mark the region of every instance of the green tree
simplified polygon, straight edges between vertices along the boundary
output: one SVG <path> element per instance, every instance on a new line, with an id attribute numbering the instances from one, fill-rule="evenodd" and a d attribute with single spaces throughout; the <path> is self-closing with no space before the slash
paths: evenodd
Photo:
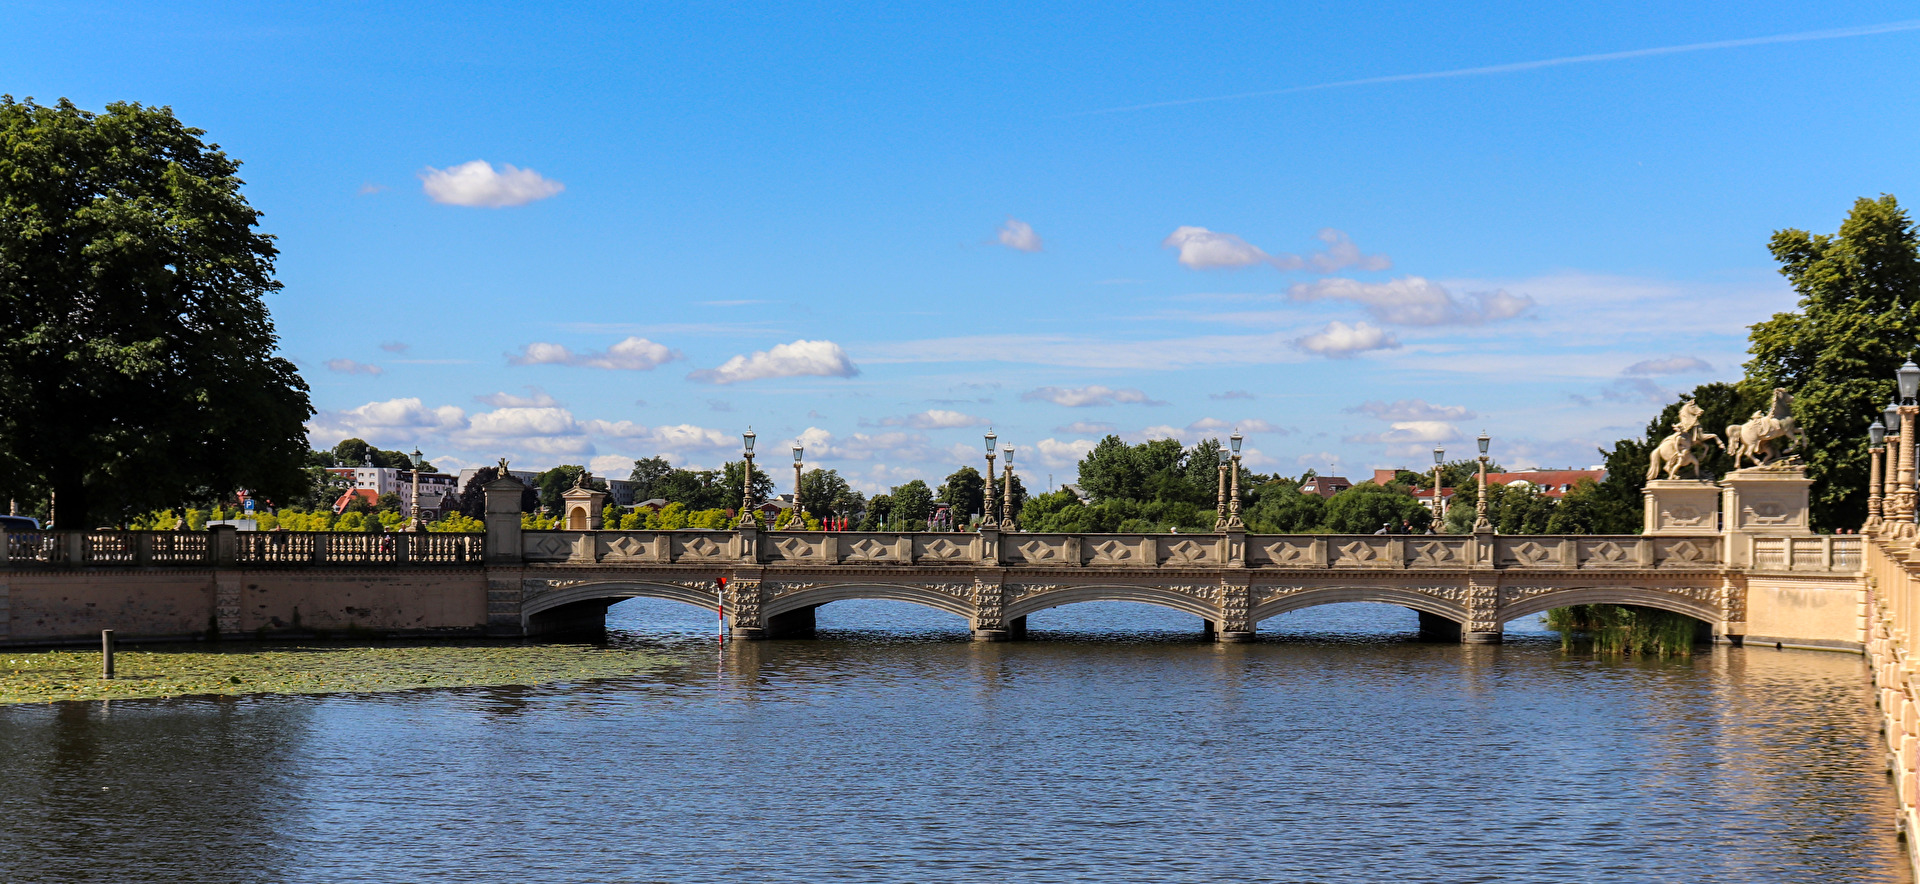
<path id="1" fill-rule="evenodd" d="M 264 497 L 291 501 L 307 488 L 305 422 L 313 413 L 306 385 L 291 362 L 274 355 L 278 341 L 263 296 L 279 289 L 272 238 L 255 230 L 260 216 L 241 195 L 238 164 L 165 109 L 117 102 L 96 115 L 63 100 L 50 108 L 0 95 L 0 403 L 0 497 L 55 501 L 58 527 L 82 528 L 245 487 Z"/>
<path id="2" fill-rule="evenodd" d="M 1638 533 L 1643 512 L 1623 507 L 1620 502 L 1605 494 L 1600 485 L 1591 479 L 1583 478 L 1564 494 L 1553 507 L 1545 526 L 1545 534 L 1625 534 Z"/>
<path id="3" fill-rule="evenodd" d="M 1799 296 L 1799 313 L 1781 313 L 1751 327 L 1747 384 L 1762 395 L 1778 386 L 1794 394 L 1793 415 L 1808 438 L 1807 471 L 1811 480 L 1811 517 L 1817 528 L 1858 527 L 1864 520 L 1869 457 L 1863 439 L 1870 419 L 1895 393 L 1893 374 L 1903 360 L 1913 357 L 1920 334 L 1920 242 L 1913 223 L 1891 195 L 1857 201 L 1835 235 L 1824 235 L 1791 228 L 1774 233 L 1768 247 Z"/>
<path id="4" fill-rule="evenodd" d="M 574 487 L 586 470 L 582 465 L 559 465 L 537 475 L 534 484 L 538 491 L 539 507 L 549 516 L 558 517 L 562 515 L 563 494 Z M 597 477 L 586 479 L 586 487 L 592 490 L 607 491 L 608 487 L 605 481 Z"/>
<path id="5" fill-rule="evenodd" d="M 800 483 L 803 506 L 809 514 L 816 518 L 824 518 L 832 516 L 852 517 L 858 514 L 860 497 L 835 470 L 816 468 L 803 473 Z"/>
<path id="6" fill-rule="evenodd" d="M 1315 533 L 1325 531 L 1326 500 L 1318 495 L 1300 492 L 1298 483 L 1288 479 L 1280 479 L 1264 485 L 1256 502 L 1244 510 L 1242 518 L 1251 531 L 1262 533 Z"/>
<path id="7" fill-rule="evenodd" d="M 636 460 L 629 476 L 629 482 L 633 485 L 635 502 L 639 502 L 664 497 L 659 491 L 658 487 L 667 476 L 674 472 L 674 468 L 664 457 L 655 456 Z"/>
<path id="8" fill-rule="evenodd" d="M 1325 524 L 1330 532 L 1342 534 L 1372 534 L 1385 525 L 1397 532 L 1403 522 L 1410 524 L 1413 531 L 1423 533 L 1431 521 L 1432 513 L 1402 486 L 1363 483 L 1339 492 L 1326 503 Z"/>
<path id="9" fill-rule="evenodd" d="M 859 522 L 858 531 L 880 531 L 889 530 L 889 523 L 893 514 L 893 502 L 891 496 L 886 494 L 877 494 L 868 500 L 863 519 Z"/>
<path id="10" fill-rule="evenodd" d="M 964 466 L 948 476 L 938 491 L 937 500 L 949 506 L 955 526 L 965 526 L 973 516 L 983 512 L 985 481 L 979 472 L 970 466 Z"/>
<path id="11" fill-rule="evenodd" d="M 744 468 L 747 461 L 742 461 L 725 463 L 718 481 L 721 501 L 716 506 L 736 511 L 740 505 L 745 473 Z M 757 464 L 753 468 L 753 485 L 754 499 L 758 502 L 765 502 L 774 492 L 774 482 Z"/>
<path id="12" fill-rule="evenodd" d="M 924 481 L 915 479 L 892 489 L 890 495 L 892 506 L 892 520 L 898 528 L 910 531 L 924 530 L 934 504 L 933 494 Z"/>
<path id="13" fill-rule="evenodd" d="M 1488 487 L 1488 517 L 1497 533 L 1513 535 L 1525 534 L 1532 535 L 1548 533 L 1548 525 L 1555 511 L 1555 500 L 1531 485 L 1519 483 L 1508 485 L 1490 483 Z M 1477 486 L 1469 485 L 1461 488 L 1449 504 L 1445 524 L 1446 534 L 1471 534 L 1476 518 Z"/>

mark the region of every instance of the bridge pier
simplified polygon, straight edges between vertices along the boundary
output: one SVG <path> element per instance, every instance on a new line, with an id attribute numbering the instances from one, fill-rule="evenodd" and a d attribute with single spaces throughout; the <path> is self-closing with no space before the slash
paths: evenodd
<path id="1" fill-rule="evenodd" d="M 817 605 L 767 617 L 764 638 L 815 638 Z"/>
<path id="2" fill-rule="evenodd" d="M 1419 638 L 1424 641 L 1447 642 L 1460 642 L 1465 641 L 1461 624 L 1449 618 L 1422 611 L 1417 612 L 1419 623 Z"/>
<path id="3" fill-rule="evenodd" d="M 1464 643 L 1471 644 L 1502 644 L 1504 638 L 1503 629 L 1494 631 L 1462 632 L 1460 640 Z"/>

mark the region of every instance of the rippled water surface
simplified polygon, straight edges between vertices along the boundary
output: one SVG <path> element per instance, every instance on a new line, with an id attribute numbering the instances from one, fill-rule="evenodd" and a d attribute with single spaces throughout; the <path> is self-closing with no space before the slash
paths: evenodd
<path id="1" fill-rule="evenodd" d="M 1518 622 L 1501 648 L 1412 642 L 1413 613 L 1378 605 L 1329 606 L 1269 621 L 1255 645 L 1201 643 L 1196 618 L 1127 604 L 1085 604 L 1035 614 L 1029 643 L 971 644 L 961 621 L 901 604 L 844 601 L 819 610 L 820 639 L 715 645 L 710 612 L 639 600 L 612 608 L 613 645 L 668 653 L 682 662 L 633 678 L 532 688 L 474 688 L 384 694 L 71 703 L 0 710 L 0 881 L 1274 881 L 1811 882 L 1908 880 L 1863 661 L 1854 655 L 1722 648 L 1684 662 L 1607 662 L 1563 655 L 1550 637 Z"/>

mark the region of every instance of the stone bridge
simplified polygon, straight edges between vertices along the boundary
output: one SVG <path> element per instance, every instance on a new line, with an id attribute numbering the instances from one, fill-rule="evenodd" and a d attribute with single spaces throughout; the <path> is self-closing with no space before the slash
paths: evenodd
<path id="1" fill-rule="evenodd" d="M 1865 604 L 1861 536 L 1814 535 L 1804 528 L 1804 479 L 1794 488 L 1727 491 L 1729 520 L 1716 517 L 1721 489 L 1703 482 L 1649 488 L 1647 533 L 1621 536 L 1379 535 L 1263 535 L 1233 529 L 1211 534 L 882 533 L 738 530 L 718 531 L 522 530 L 517 481 L 492 484 L 485 534 L 239 533 L 223 526 L 207 532 L 49 532 L 9 534 L 0 548 L 0 644 L 83 641 L 110 627 L 127 638 L 293 634 L 339 630 L 391 635 L 537 635 L 600 628 L 607 606 L 627 598 L 658 598 L 726 611 L 735 638 L 808 634 L 819 606 L 846 599 L 883 599 L 924 605 L 966 620 L 978 640 L 1021 639 L 1030 614 L 1087 600 L 1139 602 L 1192 614 L 1220 641 L 1250 641 L 1263 620 L 1318 604 L 1382 602 L 1419 611 L 1423 632 L 1470 642 L 1498 642 L 1504 623 L 1556 607 L 1597 602 L 1675 611 L 1704 622 L 1721 639 L 1856 649 L 1864 647 Z M 582 521 L 594 522 L 599 507 L 582 507 Z"/>
<path id="2" fill-rule="evenodd" d="M 495 631 L 534 634 L 593 622 L 612 602 L 635 597 L 661 598 L 712 608 L 724 602 L 734 637 L 753 638 L 807 633 L 818 606 L 845 599 L 884 599 L 925 605 L 966 619 L 979 640 L 1020 638 L 1029 614 L 1087 600 L 1154 604 L 1197 616 L 1223 641 L 1249 640 L 1263 619 L 1329 602 L 1380 602 L 1420 611 L 1424 629 L 1454 633 L 1467 642 L 1498 642 L 1506 621 L 1577 603 L 1631 604 L 1681 613 L 1712 625 L 1715 634 L 1735 639 L 1746 634 L 1746 581 L 1728 564 L 1723 537 L 1429 535 L 1425 536 L 1265 535 L 1232 532 L 1209 535 L 762 532 L 749 528 L 738 531 L 524 531 L 512 566 L 489 568 L 489 620 Z M 1861 554 L 1858 538 L 1795 537 L 1792 555 L 1803 572 L 1858 572 Z"/>

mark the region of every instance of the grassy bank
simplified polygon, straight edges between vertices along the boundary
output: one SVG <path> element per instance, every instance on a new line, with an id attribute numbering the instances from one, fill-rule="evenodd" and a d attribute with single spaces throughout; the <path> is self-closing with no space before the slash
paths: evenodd
<path id="1" fill-rule="evenodd" d="M 1549 610 L 1546 619 L 1547 628 L 1560 632 L 1563 651 L 1590 651 L 1604 655 L 1676 657 L 1691 656 L 1701 639 L 1700 622 L 1684 615 L 1645 607 L 1616 605 L 1583 605 Z"/>
<path id="2" fill-rule="evenodd" d="M 647 671 L 669 661 L 664 656 L 574 644 L 524 645 L 491 643 L 354 645 L 315 643 L 157 646 L 121 650 L 116 655 L 116 679 L 100 679 L 100 652 L 68 649 L 0 652 L 0 705 L 62 701 L 267 693 L 296 694 L 399 691 L 422 688 L 536 684 L 626 676 Z"/>

